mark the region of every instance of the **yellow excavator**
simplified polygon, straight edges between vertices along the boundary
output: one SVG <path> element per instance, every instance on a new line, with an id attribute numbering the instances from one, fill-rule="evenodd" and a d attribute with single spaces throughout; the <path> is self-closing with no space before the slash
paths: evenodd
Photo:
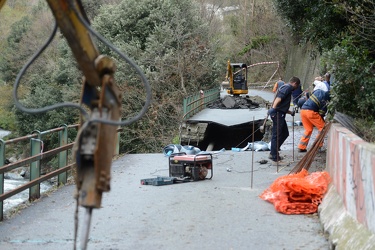
<path id="1" fill-rule="evenodd" d="M 247 77 L 247 65 L 244 63 L 230 63 L 230 60 L 228 60 L 227 67 L 227 71 L 226 78 L 229 84 L 227 88 L 227 93 L 233 95 L 237 96 L 243 94 L 248 94 Z"/>
<path id="2" fill-rule="evenodd" d="M 82 240 L 80 249 L 86 249 L 92 212 L 93 208 L 101 208 L 102 193 L 110 191 L 111 167 L 112 159 L 115 149 L 115 143 L 118 126 L 128 125 L 140 119 L 147 111 L 151 101 L 151 88 L 142 70 L 129 58 L 94 30 L 90 24 L 80 0 L 46 0 L 55 18 L 55 26 L 50 38 L 21 70 L 16 79 L 13 91 L 13 97 L 17 108 L 24 112 L 35 114 L 46 112 L 56 108 L 66 107 L 79 109 L 81 113 L 81 122 L 74 148 L 77 172 L 76 176 L 77 196 L 77 204 L 86 208 L 86 213 Z M 22 106 L 18 99 L 17 90 L 22 76 L 30 65 L 44 50 L 56 34 L 57 27 L 65 37 L 84 76 L 82 82 L 81 99 L 79 104 L 71 103 L 56 104 L 38 109 L 32 109 Z M 122 95 L 116 84 L 114 75 L 116 68 L 114 61 L 107 56 L 100 54 L 92 39 L 92 35 L 108 46 L 133 68 L 138 74 L 145 88 L 146 98 L 144 105 L 137 115 L 124 121 L 119 121 L 121 117 L 121 107 Z M 6 1 L 0 0 L 0 10 Z"/>

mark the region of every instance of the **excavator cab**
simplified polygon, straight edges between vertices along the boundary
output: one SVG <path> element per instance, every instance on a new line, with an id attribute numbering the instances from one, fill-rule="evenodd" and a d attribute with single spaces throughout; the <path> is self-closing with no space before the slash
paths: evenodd
<path id="1" fill-rule="evenodd" d="M 227 89 L 227 93 L 233 95 L 248 94 L 247 77 L 247 65 L 244 63 L 230 63 L 230 61 L 228 61 L 227 72 L 227 78 L 229 81 L 229 88 Z"/>

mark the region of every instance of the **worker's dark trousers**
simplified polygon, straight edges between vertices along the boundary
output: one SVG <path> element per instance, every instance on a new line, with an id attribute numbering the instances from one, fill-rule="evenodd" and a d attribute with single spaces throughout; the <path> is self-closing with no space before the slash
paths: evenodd
<path id="1" fill-rule="evenodd" d="M 271 113 L 271 118 L 273 122 L 272 132 L 271 147 L 271 152 L 272 158 L 276 160 L 278 156 L 278 150 L 285 141 L 289 135 L 287 124 L 285 120 L 285 113 L 279 111 L 272 114 Z"/>

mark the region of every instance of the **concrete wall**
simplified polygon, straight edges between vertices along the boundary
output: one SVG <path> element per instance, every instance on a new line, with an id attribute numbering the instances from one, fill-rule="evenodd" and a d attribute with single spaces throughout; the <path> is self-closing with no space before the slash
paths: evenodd
<path id="1" fill-rule="evenodd" d="M 347 129 L 337 124 L 333 124 L 332 128 L 329 134 L 329 144 L 327 159 L 327 164 L 330 175 L 338 193 L 342 198 L 345 206 L 349 214 L 374 233 L 375 233 L 375 145 L 367 143 Z"/>
<path id="2" fill-rule="evenodd" d="M 339 250 L 357 249 L 366 250 L 375 250 L 375 145 L 367 143 L 347 129 L 338 124 L 333 124 L 329 132 L 326 167 L 332 179 L 332 181 L 319 209 L 319 216 L 325 232 L 329 233 L 329 239 L 332 245 L 332 249 Z M 311 47 L 307 46 L 293 46 L 290 51 L 288 58 L 284 79 L 288 81 L 292 76 L 296 76 L 300 78 L 305 90 L 310 87 L 315 76 L 319 75 L 319 57 L 315 58 L 310 57 Z"/>
<path id="3" fill-rule="evenodd" d="M 327 170 L 330 174 L 332 181 L 329 189 L 319 209 L 321 221 L 326 231 L 330 234 L 330 238 L 337 249 L 375 249 L 375 145 L 364 141 L 349 130 L 339 124 L 336 123 L 331 126 L 328 137 L 327 160 Z"/>

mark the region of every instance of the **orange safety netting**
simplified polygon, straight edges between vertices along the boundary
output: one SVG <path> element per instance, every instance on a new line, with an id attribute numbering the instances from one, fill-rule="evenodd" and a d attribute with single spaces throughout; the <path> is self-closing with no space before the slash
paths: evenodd
<path id="1" fill-rule="evenodd" d="M 321 202 L 324 194 L 326 193 L 330 179 L 328 172 L 313 172 L 310 175 L 306 169 L 302 169 L 299 173 L 282 176 L 276 179 L 270 187 L 263 192 L 260 196 L 261 199 L 271 202 L 275 207 L 276 211 L 286 214 L 308 214 L 317 212 L 318 206 Z"/>

